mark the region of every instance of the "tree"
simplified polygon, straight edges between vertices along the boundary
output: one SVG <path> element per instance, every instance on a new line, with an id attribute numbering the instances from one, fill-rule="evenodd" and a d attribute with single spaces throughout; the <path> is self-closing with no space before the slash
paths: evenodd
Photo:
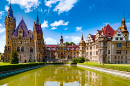
<path id="1" fill-rule="evenodd" d="M 74 42 L 70 42 L 69 45 L 73 45 L 71 44 L 76 45 Z"/>
<path id="2" fill-rule="evenodd" d="M 79 57 L 78 59 L 78 63 L 82 63 L 85 62 L 85 58 L 83 57 Z"/>
<path id="3" fill-rule="evenodd" d="M 31 58 L 29 58 L 28 62 L 31 62 Z"/>
<path id="4" fill-rule="evenodd" d="M 10 60 L 11 64 L 18 64 L 19 62 L 18 54 L 16 50 L 13 50 L 11 53 Z"/>
<path id="5" fill-rule="evenodd" d="M 65 45 L 69 45 L 69 42 L 65 42 L 64 45 L 67 44 Z"/>
<path id="6" fill-rule="evenodd" d="M 36 62 L 35 58 L 33 61 L 34 62 Z"/>
<path id="7" fill-rule="evenodd" d="M 2 54 L 0 51 L 0 56 Z"/>
<path id="8" fill-rule="evenodd" d="M 78 60 L 76 58 L 72 58 L 72 62 L 74 63 L 78 63 Z"/>

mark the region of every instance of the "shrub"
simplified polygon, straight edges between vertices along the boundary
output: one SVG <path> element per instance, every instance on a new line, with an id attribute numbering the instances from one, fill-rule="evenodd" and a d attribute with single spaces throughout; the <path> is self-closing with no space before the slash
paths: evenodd
<path id="1" fill-rule="evenodd" d="M 16 50 L 13 50 L 11 53 L 10 60 L 11 64 L 18 64 L 19 62 L 18 54 L 17 54 Z"/>
<path id="2" fill-rule="evenodd" d="M 28 62 L 31 62 L 31 58 L 29 58 Z"/>
<path id="3" fill-rule="evenodd" d="M 36 62 L 35 58 L 33 61 L 34 62 Z"/>
<path id="4" fill-rule="evenodd" d="M 76 60 L 78 60 L 78 63 L 82 63 L 85 62 L 85 58 L 84 57 L 80 57 Z"/>
<path id="5" fill-rule="evenodd" d="M 76 58 L 72 58 L 72 62 L 75 63 L 79 62 L 78 61 Z"/>

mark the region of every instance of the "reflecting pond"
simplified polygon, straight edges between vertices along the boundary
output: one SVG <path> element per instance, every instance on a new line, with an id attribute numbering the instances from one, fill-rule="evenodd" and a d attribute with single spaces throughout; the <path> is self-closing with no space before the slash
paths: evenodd
<path id="1" fill-rule="evenodd" d="M 0 80 L 0 86 L 130 86 L 129 81 L 130 80 L 124 80 L 124 81 L 117 78 L 109 77 L 105 76 L 105 75 L 94 72 L 87 70 L 82 69 L 77 67 L 63 66 L 47 66 L 40 68 L 26 72 L 13 76 Z"/>

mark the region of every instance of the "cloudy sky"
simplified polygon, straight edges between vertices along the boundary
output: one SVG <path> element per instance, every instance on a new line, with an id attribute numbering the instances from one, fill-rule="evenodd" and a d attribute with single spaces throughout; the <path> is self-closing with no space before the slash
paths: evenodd
<path id="1" fill-rule="evenodd" d="M 78 44 L 81 38 L 82 32 L 84 35 L 84 40 L 86 40 L 89 33 L 94 34 L 95 34 L 97 29 L 102 29 L 100 28 L 106 25 L 106 23 L 109 23 L 111 27 L 115 30 L 119 27 L 120 27 L 123 14 L 124 13 L 128 29 L 129 31 L 130 29 L 130 4 L 129 6 L 130 1 L 128 0 L 11 0 L 12 5 L 11 5 L 14 12 L 14 15 L 16 19 L 16 25 L 18 25 L 23 15 L 23 18 L 29 30 L 33 30 L 33 25 L 35 20 L 36 22 L 37 10 L 38 12 L 39 18 L 39 22 L 41 23 L 43 31 L 43 36 L 46 43 L 47 44 L 55 44 L 59 43 L 61 33 L 62 33 L 64 40 L 64 42 L 68 41 L 69 42 L 73 41 L 74 42 L 77 44 Z M 2 52 L 4 51 L 5 41 L 5 30 L 4 21 L 7 14 L 10 0 L 0 0 L 1 1 L 0 6 L 0 52 Z"/>

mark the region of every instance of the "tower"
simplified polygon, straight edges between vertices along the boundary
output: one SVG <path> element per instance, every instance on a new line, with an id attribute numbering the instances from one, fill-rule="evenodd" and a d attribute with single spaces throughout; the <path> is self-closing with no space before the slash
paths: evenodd
<path id="1" fill-rule="evenodd" d="M 11 3 L 10 2 L 10 6 L 8 10 L 8 13 L 5 19 L 5 23 L 6 33 L 6 46 L 11 46 L 10 39 L 10 38 L 15 30 L 16 24 L 16 20 L 13 15 L 13 11 L 11 7 Z"/>
<path id="2" fill-rule="evenodd" d="M 63 37 L 61 33 L 60 44 L 63 44 Z"/>
<path id="3" fill-rule="evenodd" d="M 37 15 L 36 24 L 34 21 L 33 34 L 34 41 L 35 49 L 35 57 L 36 61 L 40 61 L 38 62 L 42 61 L 42 59 L 44 52 L 44 45 L 43 32 L 42 31 L 41 24 L 39 24 L 38 12 Z"/>
<path id="4" fill-rule="evenodd" d="M 124 13 L 123 16 L 121 24 L 121 27 L 120 28 L 126 40 L 127 41 L 128 41 L 129 35 L 129 31 L 128 33 L 127 27 L 125 23 Z"/>
<path id="5" fill-rule="evenodd" d="M 84 57 L 85 59 L 85 42 L 83 37 L 83 33 L 81 39 L 81 40 L 79 44 L 79 57 Z"/>

